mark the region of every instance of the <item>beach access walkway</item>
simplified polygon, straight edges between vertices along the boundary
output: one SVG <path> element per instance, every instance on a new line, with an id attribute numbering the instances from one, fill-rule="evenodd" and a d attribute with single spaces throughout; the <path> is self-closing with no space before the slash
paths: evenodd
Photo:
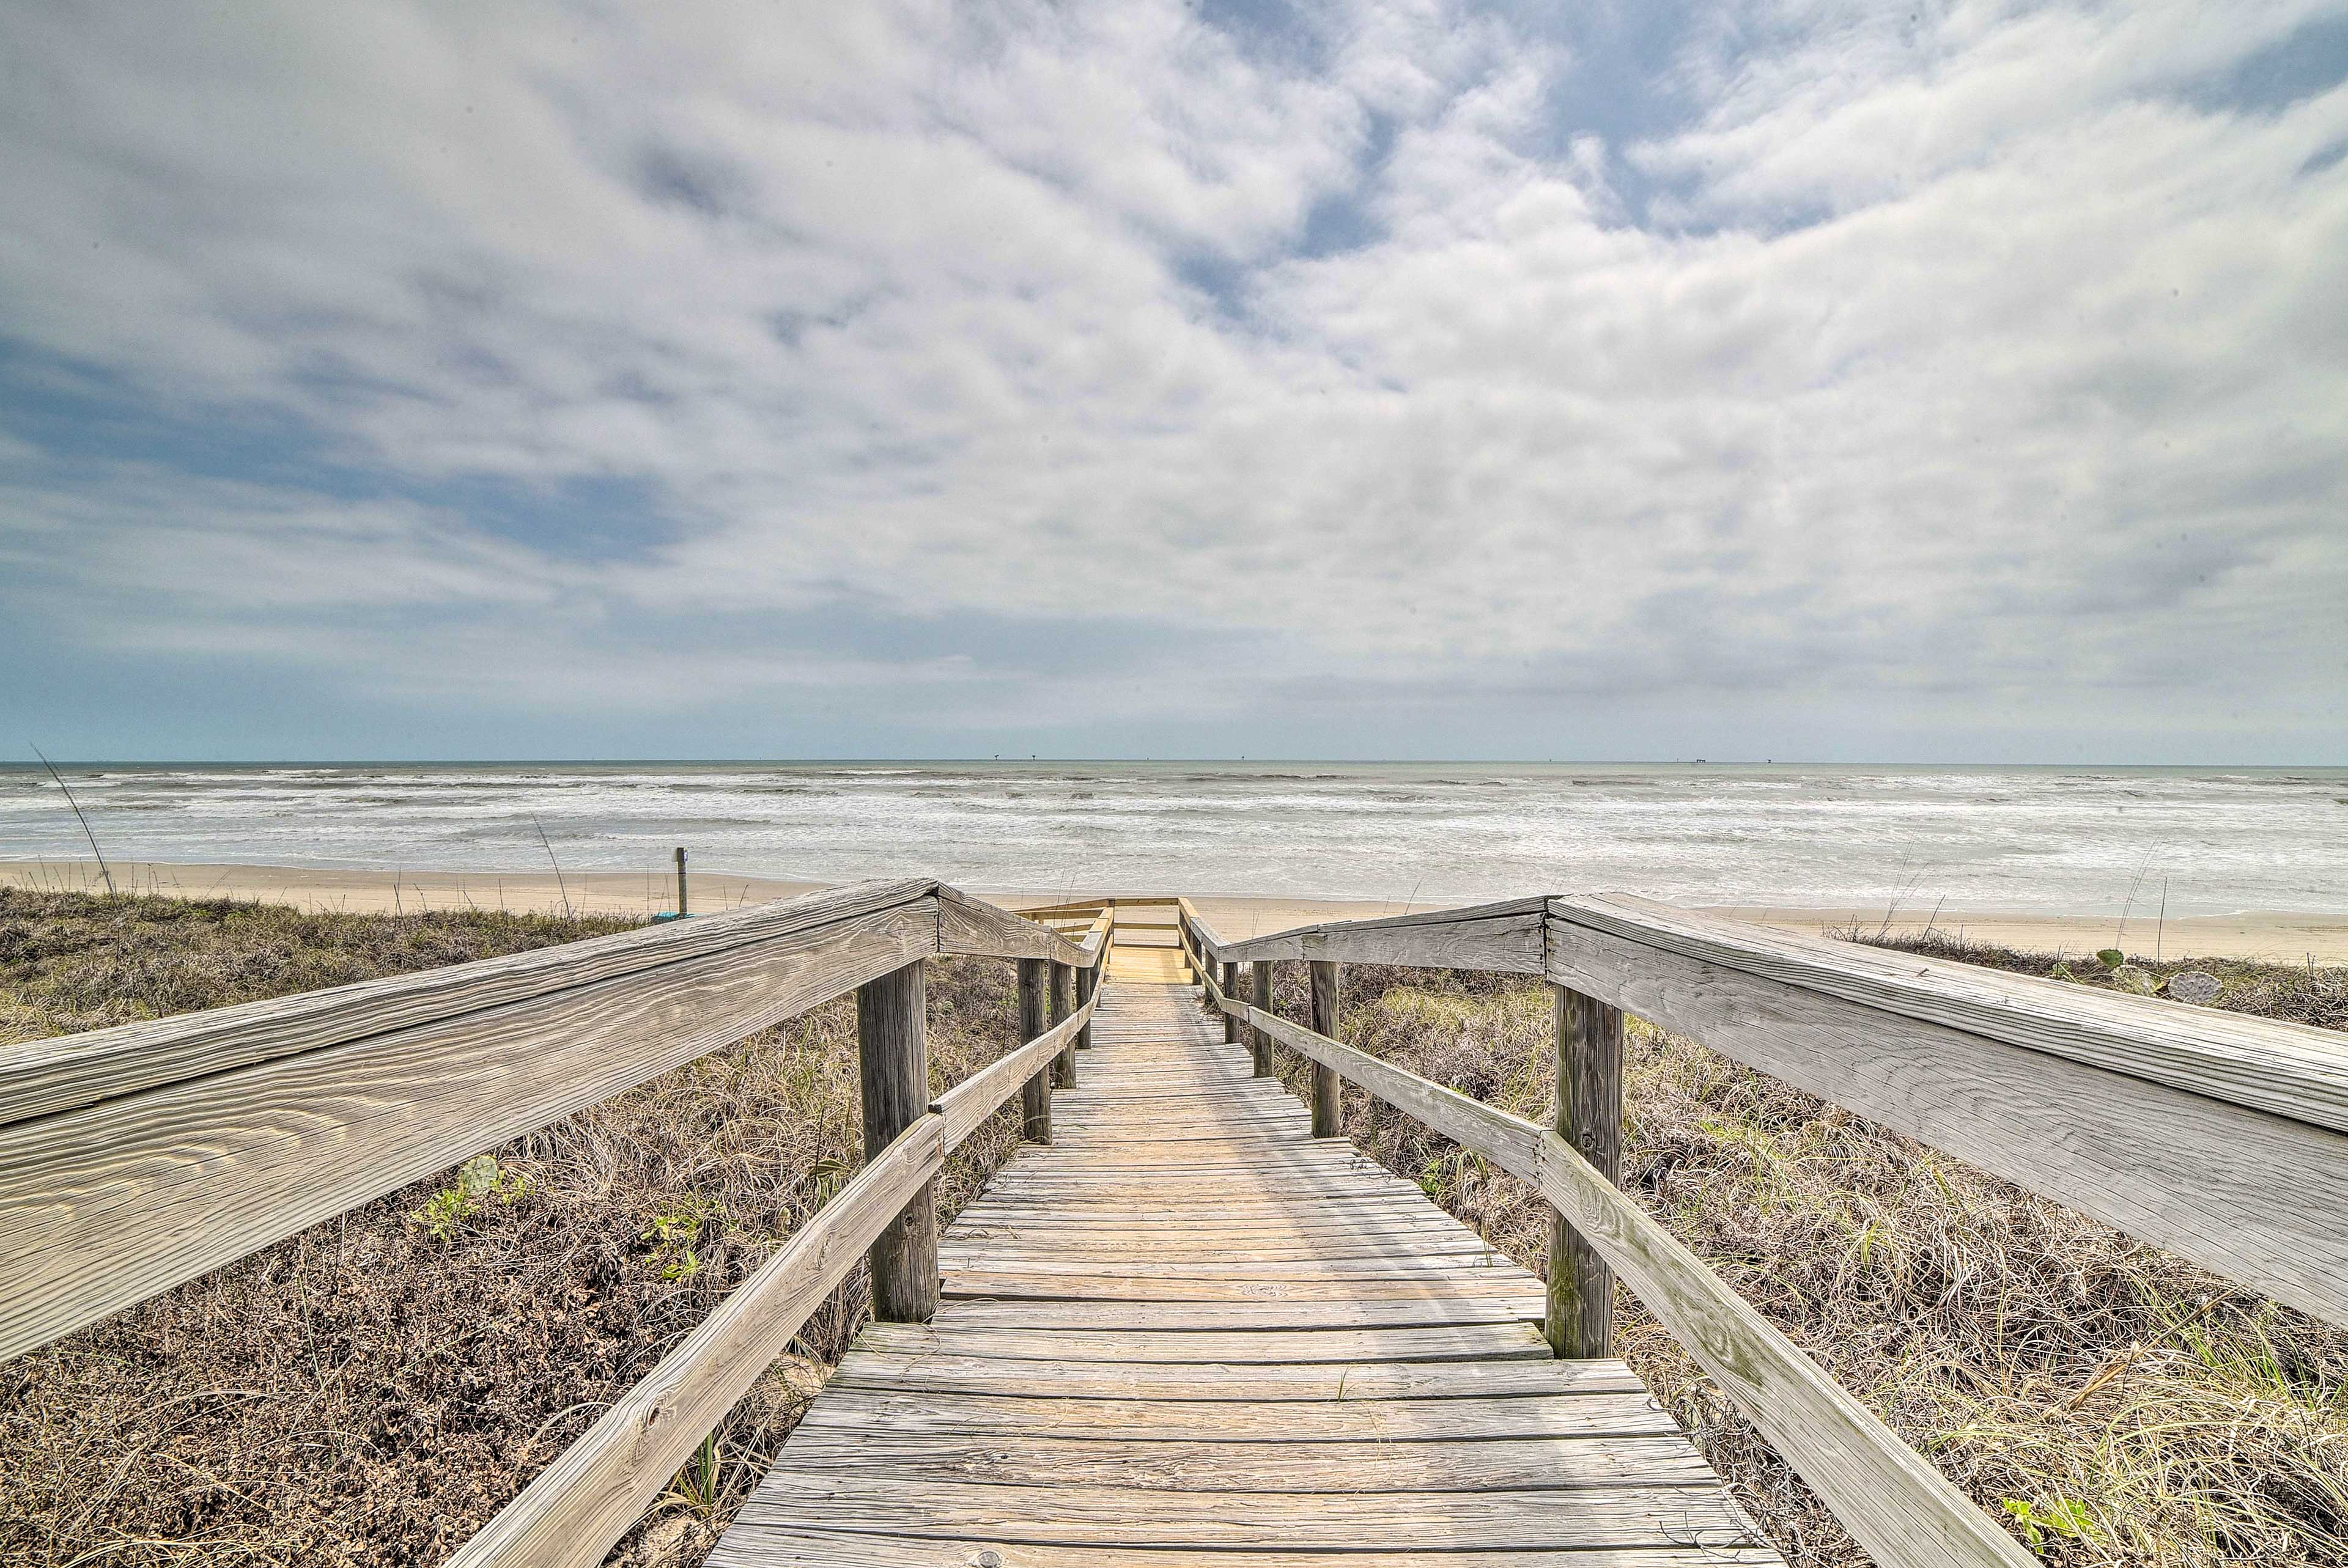
<path id="1" fill-rule="evenodd" d="M 1014 912 L 928 876 L 857 884 L 448 968 L 0 1047 L 0 1360 L 21 1354 L 825 1003 L 853 998 L 864 1161 L 767 1257 L 444 1562 L 441 1568 L 595 1568 L 647 1518 L 817 1311 L 860 1278 L 873 1317 L 710 1559 L 719 1568 L 789 1564 L 1174 1568 L 1671 1568 L 1778 1562 L 1615 1350 L 1613 1303 L 1633 1295 L 1880 1568 L 2035 1568 L 2037 1554 L 1715 1272 L 1621 1183 L 1630 1015 L 2182 1257 L 2273 1303 L 2348 1327 L 2348 1054 L 2332 1030 L 1792 933 L 1612 893 L 1561 894 L 1226 937 L 1186 897 L 1113 895 Z M 1548 988 L 1556 1077 L 1547 1115 L 1528 1120 L 1343 1040 L 1347 968 L 1466 973 Z M 1447 1158 L 1523 1182 L 1550 1211 L 1544 1280 L 1535 1280 L 1350 1144 L 1342 1094 L 1422 1127 Z M 945 958 L 1015 961 L 1020 1044 L 939 1092 L 927 1059 L 927 964 Z M 1015 1108 L 1023 1147 L 941 1236 L 936 1192 L 950 1155 Z"/>
<path id="2" fill-rule="evenodd" d="M 1076 1568 L 1101 1564 L 1569 1564 L 1581 1568 L 1777 1563 L 1672 1419 L 1619 1358 L 1557 1360 L 1540 1334 L 1544 1286 L 1343 1139 L 1313 1139 L 1306 1108 L 1200 1008 L 1176 951 L 1118 943 L 1073 1084 L 1055 1093 L 1051 1143 L 1024 1148 L 945 1233 L 940 1250 L 943 1298 L 929 1324 L 874 1323 L 861 1334 L 710 1560 L 713 1568 L 829 1564 Z"/>

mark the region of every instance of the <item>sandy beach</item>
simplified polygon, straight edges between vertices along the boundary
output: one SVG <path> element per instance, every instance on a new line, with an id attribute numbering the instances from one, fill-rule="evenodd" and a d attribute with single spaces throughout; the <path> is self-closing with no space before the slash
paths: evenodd
<path id="1" fill-rule="evenodd" d="M 642 872 L 549 872 L 349 869 L 133 861 L 112 864 L 117 885 L 123 889 L 173 897 L 255 899 L 315 910 L 398 912 L 467 907 L 586 912 L 650 915 L 675 909 L 674 875 Z M 2115 945 L 2139 956 L 2258 958 L 2284 962 L 2348 963 L 2348 916 L 2300 912 L 2258 912 L 2165 918 L 2139 911 L 2123 923 L 2111 917 L 1941 910 L 1938 928 L 2024 950 L 2083 953 Z M 1435 902 L 1206 897 L 1193 902 L 1225 938 L 1253 936 L 1320 921 L 1368 918 L 1444 906 Z M 825 885 L 693 867 L 689 878 L 691 908 L 702 913 L 805 893 Z M 1716 913 L 1812 934 L 1879 929 L 1887 924 L 1881 907 L 1713 907 Z M 104 889 L 94 862 L 49 860 L 0 862 L 0 884 L 54 889 Z M 1012 889 L 971 888 L 1014 908 L 1061 900 L 1063 893 Z M 1891 932 L 1913 932 L 1925 927 L 1930 910 L 1897 913 L 1888 923 Z"/>

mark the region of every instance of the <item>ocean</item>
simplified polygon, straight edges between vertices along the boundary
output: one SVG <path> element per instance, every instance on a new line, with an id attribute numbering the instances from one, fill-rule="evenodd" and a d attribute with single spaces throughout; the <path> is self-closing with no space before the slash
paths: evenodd
<path id="1" fill-rule="evenodd" d="M 565 868 L 658 870 L 683 844 L 699 868 L 819 881 L 927 873 L 982 890 L 1148 891 L 1429 901 L 1616 888 L 1684 903 L 2101 914 L 2164 902 L 2170 917 L 2253 910 L 2348 913 L 2348 769 L 1168 762 L 70 764 L 63 771 L 112 858 L 345 867 L 541 871 L 541 827 Z M 0 859 L 87 858 L 88 848 L 59 790 L 38 767 L 0 767 Z"/>

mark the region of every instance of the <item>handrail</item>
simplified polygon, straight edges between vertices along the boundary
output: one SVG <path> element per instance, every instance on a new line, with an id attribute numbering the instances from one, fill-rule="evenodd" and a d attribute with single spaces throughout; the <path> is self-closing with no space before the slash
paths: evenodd
<path id="1" fill-rule="evenodd" d="M 2315 1316 L 2348 1327 L 2348 1135 L 2339 1130 L 2348 1082 L 2348 1048 L 2329 1031 L 1815 938 L 1613 896 L 1550 898 L 1372 921 L 1327 923 L 1212 946 L 1224 963 L 1304 958 L 1526 972 L 1529 939 L 1518 927 L 1529 904 L 1543 907 L 1538 974 L 1644 1019 Z M 1193 937 L 1212 940 L 1192 910 Z"/>
<path id="2" fill-rule="evenodd" d="M 1553 1132 L 1224 994 L 1210 971 L 1201 969 L 1214 1005 L 1533 1184 L 1558 1207 L 1750 1417 L 1878 1563 L 1887 1568 L 2027 1568 L 2037 1561 L 1641 1208 Z"/>
<path id="3" fill-rule="evenodd" d="M 778 1357 L 894 1216 L 942 1170 L 944 1158 L 1006 1102 L 1090 1019 L 1096 1001 L 1090 999 L 1047 1031 L 1016 1048 L 946 1092 L 813 1215 L 780 1251 L 729 1294 L 717 1309 L 447 1561 L 446 1568 L 592 1568 L 638 1520 L 675 1472 Z"/>
<path id="4" fill-rule="evenodd" d="M 949 952 L 1094 964 L 1099 954 L 930 879 L 856 885 L 764 907 L 414 976 L 12 1047 L 2 1056 L 17 1118 L 0 1127 L 0 1360 L 22 1352 L 375 1197 L 799 1013 L 926 955 Z"/>

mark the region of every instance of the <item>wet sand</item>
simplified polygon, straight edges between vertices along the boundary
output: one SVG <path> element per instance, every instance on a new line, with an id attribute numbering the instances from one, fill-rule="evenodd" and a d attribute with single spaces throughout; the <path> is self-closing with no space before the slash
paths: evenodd
<path id="1" fill-rule="evenodd" d="M 191 897 L 230 897 L 286 903 L 307 909 L 373 913 L 468 907 L 561 912 L 566 898 L 572 911 L 649 916 L 676 907 L 673 873 L 567 871 L 560 881 L 549 871 L 349 870 L 253 866 L 124 862 L 112 867 L 122 890 Z M 2024 912 L 1955 912 L 1943 909 L 1935 923 L 1942 930 L 2022 949 L 2084 954 L 2115 945 L 2136 956 L 2258 958 L 2285 962 L 2348 963 L 2348 916 L 2274 911 L 2169 918 L 2137 911 L 2123 924 L 2113 916 L 2065 916 Z M 1233 939 L 1322 921 L 1375 917 L 1443 907 L 1434 902 L 1203 897 L 1193 902 L 1220 935 Z M 808 892 L 821 885 L 693 867 L 689 880 L 691 908 L 703 913 Z M 1715 912 L 1811 934 L 1877 929 L 1884 925 L 1883 909 L 1733 907 Z M 0 884 L 54 888 L 103 890 L 95 864 L 86 859 L 0 862 Z M 1059 894 L 972 888 L 1012 907 L 1057 901 Z M 1926 923 L 1927 910 L 1891 919 L 1893 932 L 1912 932 Z"/>

